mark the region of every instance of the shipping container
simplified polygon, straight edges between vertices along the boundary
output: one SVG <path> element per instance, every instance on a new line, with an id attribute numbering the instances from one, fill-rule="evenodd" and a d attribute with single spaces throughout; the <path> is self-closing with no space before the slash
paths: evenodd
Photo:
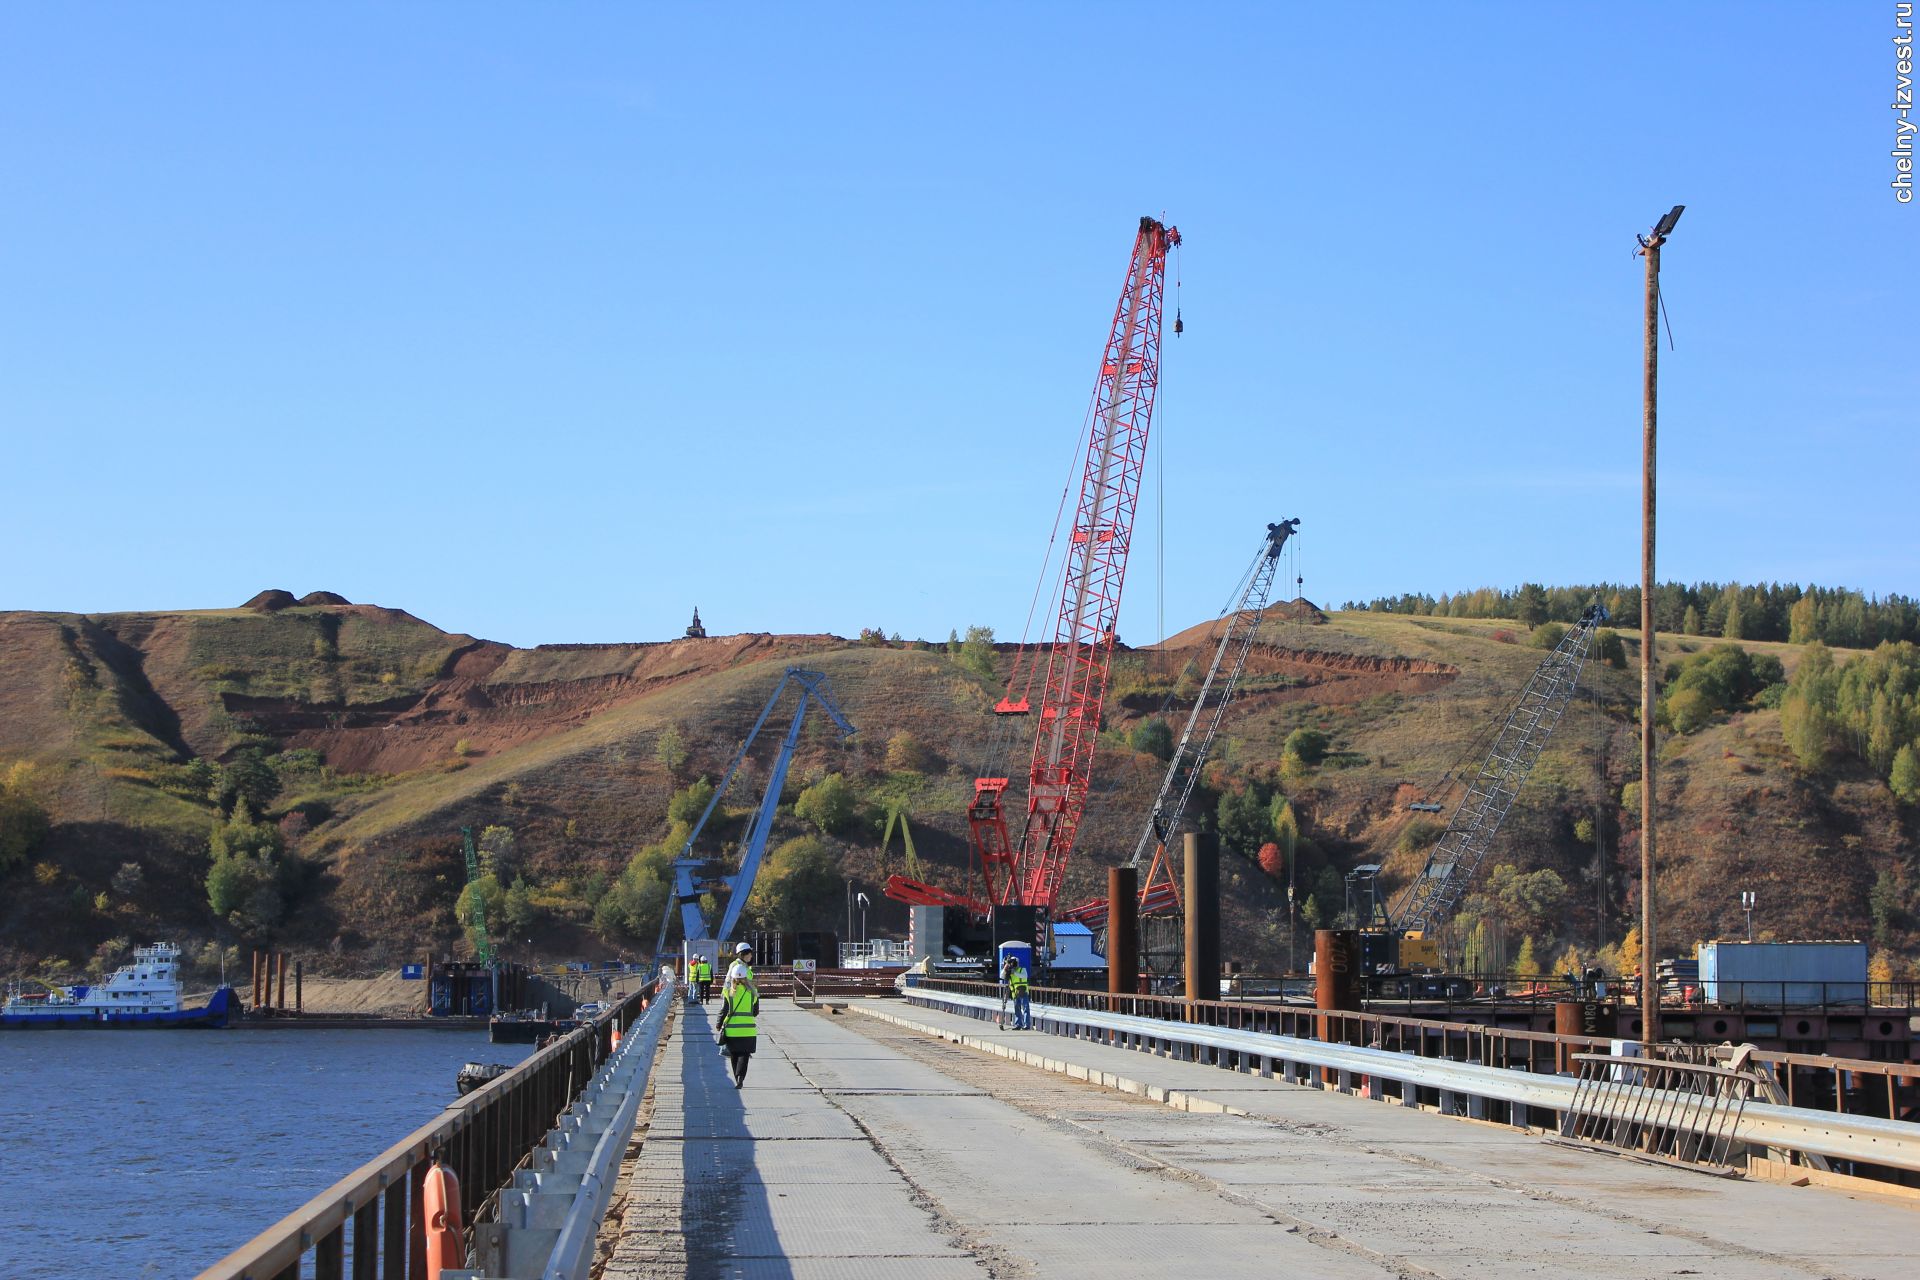
<path id="1" fill-rule="evenodd" d="M 1699 944 L 1698 956 L 1700 981 L 1706 1001 L 1732 1006 L 1814 1006 L 1824 1004 L 1864 1005 L 1867 995 L 1868 947 L 1863 941 L 1808 941 L 1804 942 L 1716 942 Z"/>

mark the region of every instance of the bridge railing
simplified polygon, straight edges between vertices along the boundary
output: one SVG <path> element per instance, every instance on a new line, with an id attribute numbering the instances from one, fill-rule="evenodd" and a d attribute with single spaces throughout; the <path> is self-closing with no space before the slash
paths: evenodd
<path id="1" fill-rule="evenodd" d="M 444 1109 L 441 1114 L 200 1274 L 197 1280 L 315 1280 L 397 1280 L 426 1274 L 424 1183 L 429 1167 L 439 1159 L 458 1177 L 463 1221 L 472 1225 L 492 1209 L 498 1193 L 584 1089 L 611 1050 L 616 1028 L 625 1033 L 647 1008 L 653 988 L 632 994 L 605 1014 Z"/>
<path id="2" fill-rule="evenodd" d="M 1322 1011 L 1300 1007 L 1037 988 L 1032 993 L 1035 1026 L 1057 1032 L 1291 1080 L 1528 1128 L 1556 1128 L 1573 1103 L 1580 1057 L 1607 1056 L 1613 1045 L 1609 1039 L 1454 1023 L 1368 1012 Z M 1757 1146 L 1902 1170 L 1893 1180 L 1910 1182 L 1920 1163 L 1920 1064 L 1843 1059 L 1811 1054 L 1754 1051 L 1741 1059 L 1750 1071 L 1772 1077 L 1771 1102 L 1749 1107 L 1742 1118 L 1742 1139 Z M 915 978 L 907 998 L 990 1020 L 1002 1006 L 1001 988 L 992 983 Z M 1706 1046 L 1655 1046 L 1698 1054 Z"/>

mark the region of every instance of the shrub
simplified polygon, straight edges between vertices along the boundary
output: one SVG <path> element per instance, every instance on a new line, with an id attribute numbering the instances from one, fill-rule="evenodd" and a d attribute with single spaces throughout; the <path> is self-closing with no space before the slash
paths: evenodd
<path id="1" fill-rule="evenodd" d="M 1292 755 L 1304 764 L 1310 766 L 1319 763 L 1325 756 L 1330 740 L 1324 731 L 1304 727 L 1295 730 L 1287 737 L 1283 745 L 1283 755 Z"/>
<path id="2" fill-rule="evenodd" d="M 886 759 L 888 770 L 895 772 L 928 772 L 934 762 L 932 753 L 921 740 L 908 731 L 903 730 L 894 734 L 888 741 Z"/>
<path id="3" fill-rule="evenodd" d="M 1423 818 L 1416 818 L 1407 823 L 1395 841 L 1395 852 L 1404 855 L 1422 853 L 1437 841 L 1445 833 L 1445 826 L 1438 822 Z"/>
<path id="4" fill-rule="evenodd" d="M 1164 762 L 1171 759 L 1174 747 L 1174 739 L 1171 729 L 1165 721 L 1154 716 L 1138 724 L 1129 736 L 1128 743 L 1135 750 L 1152 756 Z"/>
<path id="5" fill-rule="evenodd" d="M 1561 623 L 1549 621 L 1541 623 L 1532 629 L 1529 638 L 1529 643 L 1532 647 L 1549 650 L 1557 647 L 1565 636 L 1567 628 Z"/>
<path id="6" fill-rule="evenodd" d="M 810 823 L 825 834 L 834 835 L 844 830 L 853 818 L 857 807 L 857 798 L 841 773 L 830 773 L 818 782 L 802 791 L 795 805 L 795 815 Z"/>
<path id="7" fill-rule="evenodd" d="M 697 822 L 714 796 L 715 788 L 713 783 L 704 776 L 688 786 L 674 793 L 669 803 L 667 812 L 670 822 L 688 827 Z"/>
<path id="8" fill-rule="evenodd" d="M 1752 656 L 1739 644 L 1722 643 L 1666 668 L 1667 689 L 1659 704 L 1659 718 L 1681 734 L 1690 733 L 1706 726 L 1715 716 L 1747 705 L 1782 677 L 1780 662 L 1771 655 Z"/>
<path id="9" fill-rule="evenodd" d="M 1596 660 L 1602 661 L 1616 669 L 1626 669 L 1627 659 L 1624 644 L 1618 632 L 1612 628 L 1599 629 L 1595 634 L 1593 654 Z"/>

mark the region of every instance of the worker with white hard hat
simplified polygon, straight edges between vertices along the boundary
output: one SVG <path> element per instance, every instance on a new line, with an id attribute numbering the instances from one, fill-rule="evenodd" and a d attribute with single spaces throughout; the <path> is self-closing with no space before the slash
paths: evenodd
<path id="1" fill-rule="evenodd" d="M 743 1087 L 750 1059 L 757 1047 L 757 1019 L 759 1000 L 751 965 L 752 946 L 742 941 L 735 949 L 735 959 L 728 969 L 722 991 L 722 1010 L 719 1021 L 719 1044 L 722 1052 L 729 1057 L 736 1089 Z"/>

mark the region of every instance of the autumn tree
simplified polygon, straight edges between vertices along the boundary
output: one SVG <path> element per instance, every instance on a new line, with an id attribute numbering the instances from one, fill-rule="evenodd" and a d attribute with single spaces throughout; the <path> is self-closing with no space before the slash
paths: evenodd
<path id="1" fill-rule="evenodd" d="M 0 876 L 26 862 L 32 852 L 47 835 L 51 826 L 47 812 L 39 799 L 34 783 L 35 766 L 29 762 L 19 760 L 0 772 Z"/>
<path id="2" fill-rule="evenodd" d="M 689 756 L 683 737 L 676 726 L 669 725 L 656 738 L 654 753 L 656 761 L 661 765 L 671 779 L 677 781 L 681 776 Z"/>
<path id="3" fill-rule="evenodd" d="M 205 880 L 209 905 L 215 916 L 251 937 L 266 934 L 280 922 L 285 910 L 286 865 L 282 861 L 281 835 L 273 824 L 254 821 L 249 802 L 243 797 L 237 799 L 230 817 L 214 825 L 209 839 L 210 865 Z"/>
<path id="4" fill-rule="evenodd" d="M 991 683 L 996 679 L 995 654 L 994 648 L 995 638 L 991 626 L 969 626 L 960 645 L 958 659 L 964 669 Z"/>
<path id="5" fill-rule="evenodd" d="M 804 836 L 786 842 L 774 849 L 756 880 L 746 911 L 766 927 L 787 930 L 817 928 L 836 919 L 843 897 L 843 882 L 837 862 L 825 844 L 815 837 Z"/>
<path id="6" fill-rule="evenodd" d="M 1902 746 L 1895 752 L 1890 770 L 1889 785 L 1896 797 L 1907 804 L 1920 804 L 1920 755 L 1912 744 Z"/>
<path id="7" fill-rule="evenodd" d="M 1267 875 L 1274 878 L 1280 878 L 1285 875 L 1287 867 L 1287 857 L 1278 843 L 1270 841 L 1260 847 L 1258 854 L 1258 864 Z"/>

